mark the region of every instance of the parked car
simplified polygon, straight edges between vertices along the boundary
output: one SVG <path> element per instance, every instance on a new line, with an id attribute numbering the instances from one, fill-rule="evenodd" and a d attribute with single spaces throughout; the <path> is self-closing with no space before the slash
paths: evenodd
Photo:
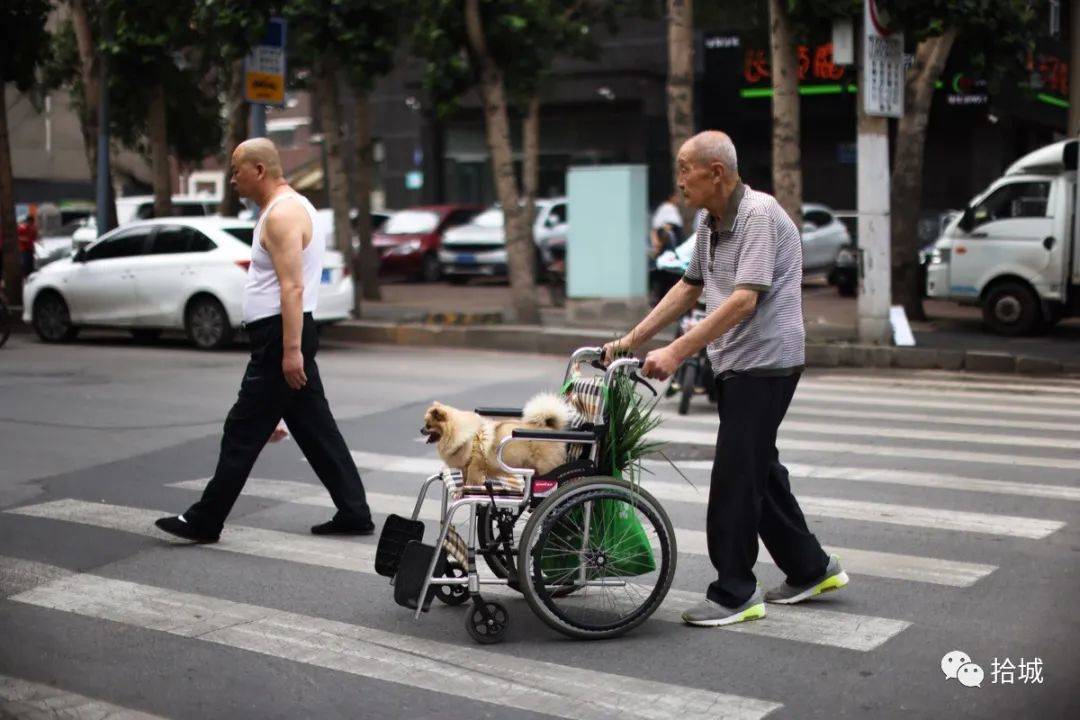
<path id="1" fill-rule="evenodd" d="M 406 274 L 419 277 L 427 282 L 434 282 L 441 277 L 438 253 L 442 243 L 444 233 L 452 228 L 464 225 L 473 219 L 483 208 L 479 206 L 465 205 L 433 205 L 402 210 L 392 214 L 380 230 L 374 234 L 373 241 L 380 260 L 380 274 Z"/>
<path id="2" fill-rule="evenodd" d="M 835 262 L 828 275 L 829 284 L 836 286 L 841 296 L 854 297 L 858 291 L 858 248 L 853 243 L 843 247 L 838 251 Z M 931 262 L 935 241 L 923 245 L 918 252 L 919 272 L 919 281 L 925 297 L 927 270 Z M 925 225 L 931 233 L 935 227 L 939 236 L 959 213 L 959 211 L 949 210 L 925 220 L 921 225 Z"/>
<path id="3" fill-rule="evenodd" d="M 241 322 L 243 293 L 250 261 L 254 223 L 233 218 L 166 218 L 134 222 L 116 229 L 78 251 L 72 257 L 54 262 L 27 277 L 24 292 L 24 322 L 31 324 L 43 342 L 59 342 L 73 339 L 83 327 L 127 328 L 137 337 L 151 339 L 167 329 L 182 329 L 199 349 L 217 349 L 229 344 Z M 339 252 L 326 251 L 315 320 L 323 324 L 348 318 L 354 307 L 353 282 Z"/>
<path id="4" fill-rule="evenodd" d="M 117 226 L 121 228 L 134 220 L 154 219 L 153 196 L 149 195 L 116 197 Z M 222 198 L 211 196 L 174 195 L 172 199 L 173 217 L 198 217 L 215 215 Z M 73 243 L 77 249 L 97 239 L 98 234 L 95 216 L 90 216 L 84 225 L 80 226 L 73 234 Z"/>
<path id="5" fill-rule="evenodd" d="M 851 244 L 851 237 L 845 225 L 837 219 L 833 210 L 821 204 L 807 203 L 802 206 L 803 220 L 802 236 L 804 273 L 828 271 L 833 267 L 840 249 Z"/>
<path id="6" fill-rule="evenodd" d="M 463 283 L 473 276 L 497 277 L 506 275 L 507 269 L 503 210 L 496 205 L 476 216 L 470 223 L 447 231 L 444 235 L 441 249 L 438 254 L 442 275 L 453 283 Z M 566 198 L 537 199 L 533 228 L 537 257 L 536 269 L 539 274 L 553 262 L 552 248 L 565 247 L 568 230 Z"/>

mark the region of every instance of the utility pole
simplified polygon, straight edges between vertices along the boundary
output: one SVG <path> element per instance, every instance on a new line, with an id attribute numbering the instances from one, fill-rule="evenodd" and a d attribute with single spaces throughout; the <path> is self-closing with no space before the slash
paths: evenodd
<path id="1" fill-rule="evenodd" d="M 109 206 L 112 196 L 110 185 L 111 173 L 109 148 L 110 144 L 109 117 L 109 75 L 107 54 L 99 51 L 100 81 L 98 116 L 96 196 L 96 229 L 99 237 L 112 229 L 111 224 L 114 213 Z M 102 13 L 102 34 L 104 39 L 111 40 L 111 34 L 107 13 Z"/>
<path id="2" fill-rule="evenodd" d="M 250 137 L 266 137 L 267 133 L 266 128 L 266 105 L 260 102 L 250 103 Z"/>
<path id="3" fill-rule="evenodd" d="M 860 341 L 873 344 L 891 344 L 892 333 L 889 317 L 891 298 L 890 179 L 889 165 L 888 117 L 900 117 L 903 110 L 904 73 L 902 35 L 885 28 L 873 0 L 864 0 L 863 49 L 858 78 L 857 175 L 858 240 L 860 251 L 860 286 L 858 298 L 858 336 Z"/>

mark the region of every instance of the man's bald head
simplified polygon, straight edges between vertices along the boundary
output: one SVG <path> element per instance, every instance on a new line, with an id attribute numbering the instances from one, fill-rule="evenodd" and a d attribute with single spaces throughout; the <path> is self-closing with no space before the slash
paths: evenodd
<path id="1" fill-rule="evenodd" d="M 678 186 L 687 204 L 692 207 L 705 208 L 718 217 L 722 214 L 729 196 L 739 182 L 737 156 L 733 142 L 727 134 L 719 131 L 712 130 L 699 133 L 686 141 L 680 149 L 676 161 Z"/>
<path id="2" fill-rule="evenodd" d="M 731 139 L 725 132 L 714 130 L 699 132 L 687 140 L 683 147 L 688 153 L 694 163 L 707 166 L 715 162 L 720 162 L 731 175 L 738 175 L 737 152 Z"/>
<path id="3" fill-rule="evenodd" d="M 266 176 L 272 179 L 282 178 L 283 172 L 280 157 L 277 149 L 273 142 L 265 138 L 253 138 L 239 144 L 233 154 L 233 160 L 236 165 L 243 164 L 262 165 Z"/>

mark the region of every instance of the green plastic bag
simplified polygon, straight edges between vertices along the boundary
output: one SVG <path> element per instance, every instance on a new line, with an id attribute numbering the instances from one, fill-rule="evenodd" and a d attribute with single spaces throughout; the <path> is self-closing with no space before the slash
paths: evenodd
<path id="1" fill-rule="evenodd" d="M 649 538 L 628 497 L 627 500 L 606 499 L 593 502 L 591 509 L 589 542 L 585 552 L 592 555 L 603 554 L 604 566 L 600 566 L 587 562 L 586 579 L 595 579 L 602 577 L 629 577 L 647 574 L 657 569 Z M 561 548 L 554 554 L 544 553 L 540 559 L 541 569 L 547 577 L 559 580 L 577 578 L 583 554 L 566 552 L 566 548 L 582 549 L 582 524 L 583 509 L 579 507 L 572 510 L 553 532 L 556 542 L 549 544 Z"/>

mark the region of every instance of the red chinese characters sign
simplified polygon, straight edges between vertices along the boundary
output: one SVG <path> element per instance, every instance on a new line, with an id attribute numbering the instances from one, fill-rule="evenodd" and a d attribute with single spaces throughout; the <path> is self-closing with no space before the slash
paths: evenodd
<path id="1" fill-rule="evenodd" d="M 831 42 L 817 46 L 799 45 L 797 51 L 799 81 L 837 81 L 845 77 L 845 67 L 836 65 L 833 61 L 833 50 Z M 745 81 L 752 85 L 762 82 L 770 77 L 770 64 L 765 50 L 749 48 L 745 52 L 743 75 Z"/>

